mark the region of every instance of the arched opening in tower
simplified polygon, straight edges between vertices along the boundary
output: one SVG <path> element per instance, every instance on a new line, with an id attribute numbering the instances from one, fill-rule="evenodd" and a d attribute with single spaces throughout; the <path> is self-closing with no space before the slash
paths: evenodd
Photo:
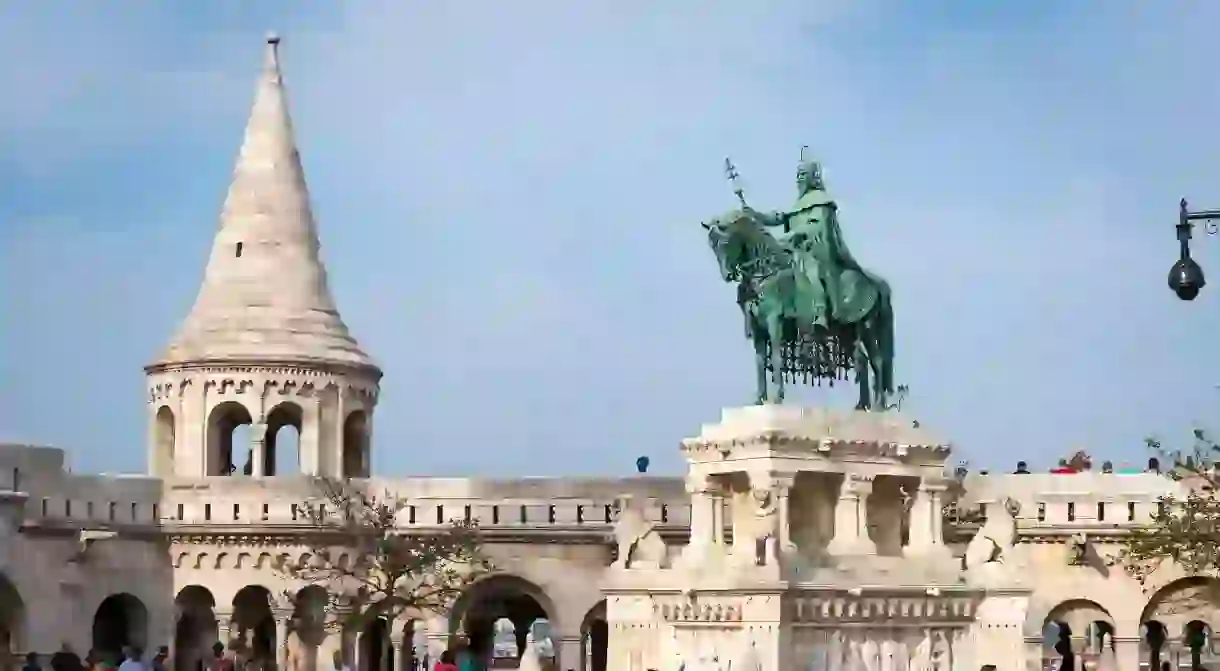
<path id="1" fill-rule="evenodd" d="M 249 473 L 253 464 L 252 458 L 251 415 L 243 404 L 233 401 L 226 401 L 215 406 L 209 416 L 208 437 L 207 476 L 219 476 Z"/>
<path id="2" fill-rule="evenodd" d="M 154 474 L 162 476 L 174 476 L 175 452 L 175 417 L 173 411 L 167 406 L 161 406 L 157 411 L 154 424 Z"/>
<path id="3" fill-rule="evenodd" d="M 265 442 L 265 462 L 264 474 L 269 475 L 283 475 L 301 472 L 300 455 L 300 437 L 302 428 L 303 412 L 300 406 L 292 402 L 284 401 L 275 406 L 267 416 Z"/>
<path id="4" fill-rule="evenodd" d="M 350 413 L 345 419 L 343 429 L 342 464 L 342 471 L 343 477 L 354 478 L 367 478 L 370 474 L 368 423 L 368 415 L 362 410 L 357 410 Z"/>
<path id="5" fill-rule="evenodd" d="M 125 646 L 146 648 L 148 626 L 149 622 L 147 608 L 139 598 L 127 593 L 113 594 L 103 600 L 95 613 L 92 634 L 92 648 L 108 660 L 117 661 Z"/>

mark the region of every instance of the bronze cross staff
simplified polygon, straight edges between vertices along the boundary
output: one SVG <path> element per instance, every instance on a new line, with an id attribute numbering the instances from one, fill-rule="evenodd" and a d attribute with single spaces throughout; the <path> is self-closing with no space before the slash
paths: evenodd
<path id="1" fill-rule="evenodd" d="M 738 199 L 743 209 L 748 208 L 743 194 L 743 190 L 739 183 L 739 174 L 731 159 L 726 157 L 725 162 L 725 172 L 728 179 L 734 188 L 733 192 Z"/>

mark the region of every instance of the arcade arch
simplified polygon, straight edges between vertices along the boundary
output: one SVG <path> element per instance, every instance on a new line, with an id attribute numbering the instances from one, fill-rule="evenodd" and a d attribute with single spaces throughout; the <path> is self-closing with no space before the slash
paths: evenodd
<path id="1" fill-rule="evenodd" d="M 154 421 L 154 473 L 170 476 L 174 475 L 175 467 L 175 460 L 176 422 L 174 412 L 167 406 L 163 405 L 157 410 Z"/>
<path id="2" fill-rule="evenodd" d="M 293 612 L 289 623 L 287 647 L 289 656 L 293 662 L 288 665 L 300 669 L 316 669 L 327 668 L 318 658 L 320 650 L 326 638 L 326 607 L 330 596 L 325 589 L 317 585 L 308 585 L 297 591 L 293 598 Z"/>
<path id="3" fill-rule="evenodd" d="M 218 629 L 215 611 L 216 602 L 213 595 L 207 588 L 197 585 L 189 585 L 180 590 L 175 599 L 176 617 L 174 639 L 175 654 L 173 662 L 177 671 L 192 671 L 198 668 L 206 659 L 213 644 L 218 641 Z"/>
<path id="4" fill-rule="evenodd" d="M 368 421 L 368 415 L 362 410 L 356 410 L 347 415 L 343 427 L 342 464 L 342 477 L 361 478 L 366 478 L 370 476 L 370 465 Z"/>
<path id="5" fill-rule="evenodd" d="M 534 623 L 539 620 L 547 620 L 554 630 L 556 623 L 554 617 L 557 612 L 555 605 L 539 586 L 523 578 L 509 574 L 496 574 L 475 582 L 454 604 L 450 612 L 450 634 L 453 639 L 462 634 L 466 635 L 471 652 L 477 657 L 485 659 L 490 658 L 493 646 L 495 621 L 504 618 L 512 622 L 519 656 L 524 649 L 527 634 Z"/>
<path id="6" fill-rule="evenodd" d="M 1086 660 L 1097 661 L 1103 652 L 1103 642 L 1108 635 L 1112 651 L 1116 631 L 1114 619 L 1104 607 L 1094 601 L 1083 599 L 1072 599 L 1060 603 L 1050 610 L 1043 623 L 1043 661 L 1060 660 L 1067 649 L 1079 654 Z"/>
<path id="7" fill-rule="evenodd" d="M 283 401 L 276 405 L 267 416 L 264 446 L 264 464 L 263 473 L 268 476 L 293 474 L 301 472 L 300 461 L 300 438 L 303 422 L 303 411 L 299 405 L 290 401 Z"/>
<path id="8" fill-rule="evenodd" d="M 209 414 L 207 433 L 208 450 L 207 459 L 207 475 L 214 476 L 234 475 L 249 471 L 253 464 L 251 448 L 252 444 L 251 433 L 252 418 L 250 412 L 243 404 L 233 401 L 225 401 L 215 406 Z"/>
<path id="9" fill-rule="evenodd" d="M 1156 591 L 1149 600 L 1141 615 L 1142 658 L 1157 662 L 1165 661 L 1185 665 L 1189 661 L 1210 667 L 1220 660 L 1220 645 L 1213 633 L 1220 627 L 1220 579 L 1197 576 L 1183 578 L 1170 582 Z"/>
<path id="10" fill-rule="evenodd" d="M 147 607 L 140 599 L 130 593 L 121 593 L 108 596 L 99 605 L 94 615 L 92 634 L 92 648 L 99 653 L 117 661 L 124 645 L 147 649 L 149 617 Z"/>
<path id="11" fill-rule="evenodd" d="M 4 573 L 0 572 L 0 657 L 6 657 L 6 653 L 16 652 L 24 647 L 24 630 L 25 610 L 24 603 L 16 587 L 7 577 Z"/>
<path id="12" fill-rule="evenodd" d="M 581 671 L 607 671 L 608 635 L 608 619 L 606 609 L 606 603 L 603 599 L 584 616 L 581 627 Z"/>
<path id="13" fill-rule="evenodd" d="M 232 600 L 233 616 L 231 632 L 235 639 L 235 647 L 243 654 L 244 658 L 274 664 L 276 660 L 276 627 L 272 608 L 273 598 L 271 592 L 263 585 L 248 585 L 237 592 Z"/>

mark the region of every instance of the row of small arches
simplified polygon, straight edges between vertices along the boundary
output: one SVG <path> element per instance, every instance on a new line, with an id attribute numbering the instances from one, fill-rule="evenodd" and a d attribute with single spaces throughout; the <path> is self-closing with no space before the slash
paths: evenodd
<path id="1" fill-rule="evenodd" d="M 252 432 L 254 424 L 253 414 L 245 404 L 237 401 L 225 401 L 214 406 L 208 414 L 205 453 L 205 474 L 210 476 L 251 475 L 271 476 L 304 472 L 301 456 L 300 443 L 308 419 L 302 407 L 294 401 L 284 400 L 274 405 L 264 416 L 265 433 L 261 442 L 262 455 L 257 454 Z M 369 418 L 365 409 L 354 409 L 343 420 L 340 473 L 341 477 L 368 477 L 370 473 L 370 451 Z M 155 413 L 154 444 L 154 472 L 159 475 L 174 475 L 179 427 L 176 415 L 170 405 L 161 405 Z"/>
<path id="2" fill-rule="evenodd" d="M 273 554 L 266 552 L 257 554 L 247 553 L 228 553 L 224 552 L 213 554 L 207 552 L 193 553 L 184 551 L 177 554 L 172 565 L 176 568 L 212 569 L 256 569 L 289 568 L 293 566 L 306 566 L 315 561 L 326 561 L 340 568 L 348 567 L 352 559 L 350 553 L 338 553 L 332 558 L 316 558 L 310 553 L 303 553 L 294 558 L 290 553 Z"/>

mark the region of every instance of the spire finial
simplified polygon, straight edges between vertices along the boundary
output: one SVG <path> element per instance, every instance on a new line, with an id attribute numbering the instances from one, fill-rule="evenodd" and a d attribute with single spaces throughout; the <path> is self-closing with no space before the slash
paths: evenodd
<path id="1" fill-rule="evenodd" d="M 267 33 L 265 40 L 268 45 L 274 46 L 278 45 L 281 40 L 280 36 L 274 31 L 271 31 Z"/>

